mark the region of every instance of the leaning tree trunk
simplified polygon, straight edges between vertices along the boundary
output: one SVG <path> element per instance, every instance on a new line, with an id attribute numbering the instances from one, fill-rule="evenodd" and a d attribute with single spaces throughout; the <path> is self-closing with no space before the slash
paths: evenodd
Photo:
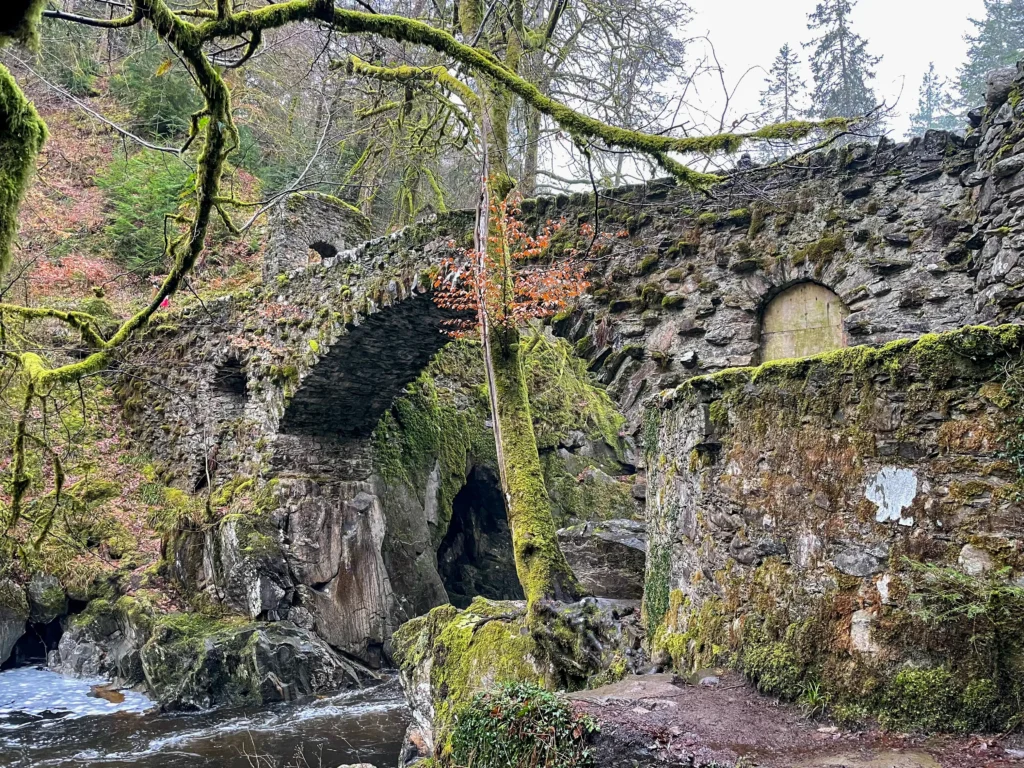
<path id="1" fill-rule="evenodd" d="M 518 577 L 529 605 L 546 598 L 570 603 L 580 598 L 583 591 L 559 547 L 549 497 L 546 489 L 531 417 L 525 371 L 520 355 L 519 332 L 496 328 L 491 334 L 490 353 L 497 407 L 496 434 L 500 442 L 499 457 L 502 462 L 508 518 L 513 540 L 514 554 Z"/>
<path id="2" fill-rule="evenodd" d="M 519 355 L 518 330 L 498 324 L 491 326 L 483 290 L 478 281 L 479 321 L 499 469 L 513 543 L 517 574 L 530 607 L 545 599 L 573 602 L 584 594 L 559 547 L 531 418 L 525 374 Z M 505 87 L 480 82 L 481 102 L 482 178 L 474 237 L 475 249 L 481 260 L 480 273 L 484 272 L 483 253 L 490 248 L 495 257 L 489 278 L 511 289 L 513 278 L 509 255 L 504 245 L 490 243 L 490 235 L 495 233 L 490 213 L 490 202 L 506 199 L 514 184 L 508 172 L 508 132 L 513 96 Z M 479 0 L 461 0 L 459 7 L 463 33 L 469 40 L 477 36 L 483 17 L 483 3 Z M 516 73 L 524 49 L 515 33 L 506 41 L 503 64 Z M 522 16 L 521 0 L 512 0 L 512 16 Z"/>

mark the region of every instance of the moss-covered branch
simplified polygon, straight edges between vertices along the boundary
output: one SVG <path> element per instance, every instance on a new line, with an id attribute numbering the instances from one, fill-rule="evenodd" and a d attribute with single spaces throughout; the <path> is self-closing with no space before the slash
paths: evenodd
<path id="1" fill-rule="evenodd" d="M 199 27 L 199 33 L 204 40 L 236 36 L 300 21 L 317 19 L 330 22 L 339 31 L 354 34 L 376 34 L 392 40 L 426 46 L 444 54 L 518 96 L 534 108 L 552 118 L 560 127 L 576 137 L 600 140 L 609 146 L 642 152 L 662 163 L 669 152 L 710 154 L 736 152 L 745 142 L 760 140 L 798 141 L 817 130 L 833 130 L 845 128 L 846 121 L 836 120 L 821 122 L 795 121 L 746 133 L 727 133 L 708 136 L 681 138 L 649 134 L 612 126 L 578 112 L 545 95 L 534 85 L 485 50 L 462 43 L 449 33 L 418 20 L 387 14 L 378 14 L 328 7 L 324 0 L 292 0 L 256 10 L 237 13 L 229 18 L 206 22 Z M 673 160 L 665 168 L 683 182 L 697 188 L 705 188 L 722 180 L 719 176 L 695 171 Z"/>
<path id="2" fill-rule="evenodd" d="M 0 277 L 6 272 L 11 262 L 11 247 L 17 231 L 17 213 L 35 163 L 35 159 L 47 135 L 45 124 L 29 101 L 24 96 L 8 69 L 0 63 L 0 170 Z"/>

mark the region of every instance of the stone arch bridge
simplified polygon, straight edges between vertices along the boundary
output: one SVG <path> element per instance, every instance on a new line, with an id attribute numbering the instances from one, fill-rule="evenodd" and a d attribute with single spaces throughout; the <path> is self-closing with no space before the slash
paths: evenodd
<path id="1" fill-rule="evenodd" d="M 209 529 L 183 532 L 172 543 L 176 575 L 188 589 L 201 590 L 254 617 L 290 620 L 313 628 L 336 648 L 374 664 L 380 662 L 396 624 L 446 599 L 437 571 L 430 517 L 438 492 L 436 476 L 424 488 L 405 489 L 401 504 L 375 465 L 371 433 L 395 400 L 446 341 L 439 328 L 446 316 L 429 298 L 429 272 L 452 242 L 464 242 L 473 225 L 469 212 L 446 213 L 386 237 L 368 241 L 369 222 L 341 202 L 319 195 L 297 195 L 275 208 L 262 286 L 176 311 L 137 345 L 153 375 L 121 384 L 127 414 L 173 483 L 192 493 L 209 488 L 226 504 L 246 493 L 261 507 L 263 529 L 234 514 Z M 997 153 L 1022 122 L 1010 102 L 996 94 L 986 119 L 966 138 L 936 131 L 907 144 L 847 145 L 771 167 L 736 173 L 707 200 L 660 182 L 614 190 L 599 197 L 597 228 L 620 235 L 593 256 L 593 291 L 571 315 L 554 319 L 554 332 L 570 340 L 627 419 L 627 432 L 638 436 L 644 399 L 696 375 L 760 362 L 784 348 L 808 353 L 837 344 L 873 344 L 976 324 L 1016 320 L 1024 297 L 1024 235 L 1019 234 L 1024 177 L 1024 154 Z M 585 194 L 524 201 L 527 222 L 564 219 L 556 248 L 573 243 L 584 220 L 593 224 L 594 200 Z M 777 335 L 791 332 L 813 341 L 794 345 Z M 644 488 L 642 460 L 636 457 L 638 497 Z M 800 305 L 781 305 L 791 296 L 802 296 Z M 828 320 L 815 314 L 823 301 Z"/>

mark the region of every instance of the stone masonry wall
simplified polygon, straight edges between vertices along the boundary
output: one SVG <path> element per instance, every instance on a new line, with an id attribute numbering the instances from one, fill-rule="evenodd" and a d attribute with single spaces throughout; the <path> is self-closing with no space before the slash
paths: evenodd
<path id="1" fill-rule="evenodd" d="M 336 257 L 338 253 L 352 249 L 370 239 L 371 222 L 357 209 L 335 198 L 315 193 L 302 193 L 285 196 L 270 209 L 268 224 L 269 238 L 263 266 L 263 278 L 266 283 L 281 273 L 285 273 Z"/>
<path id="2" fill-rule="evenodd" d="M 644 431 L 649 470 L 646 617 L 655 650 L 685 672 L 725 661 L 736 664 L 768 691 L 795 698 L 814 685 L 835 704 L 882 714 L 894 727 L 998 728 L 1024 691 L 1023 590 L 1013 597 L 1014 584 L 1024 587 L 1024 481 L 1019 471 L 1023 327 L 1003 326 L 996 329 L 972 328 L 873 349 L 859 348 L 696 378 L 656 399 L 646 413 Z M 964 695 L 942 703 L 941 723 L 921 722 L 911 683 L 927 676 Z M 1006 617 L 992 615 L 992 591 L 1004 590 Z M 969 609 L 986 618 L 970 619 Z"/>
<path id="3" fill-rule="evenodd" d="M 309 266 L 272 275 L 263 286 L 181 310 L 139 340 L 128 359 L 148 375 L 123 379 L 119 389 L 139 440 L 149 446 L 163 481 L 186 493 L 168 493 L 175 521 L 167 536 L 173 575 L 188 593 L 207 595 L 254 619 L 287 619 L 316 632 L 338 649 L 372 664 L 379 664 L 392 631 L 405 619 L 404 595 L 395 593 L 383 551 L 386 530 L 401 528 L 415 549 L 430 545 L 425 521 L 418 530 L 404 518 L 405 510 L 384 509 L 382 484 L 373 467 L 369 430 L 445 341 L 440 331 L 443 315 L 428 297 L 428 270 L 451 239 L 470 227 L 470 219 L 456 214 L 340 252 Z M 445 594 L 439 581 L 416 585 L 435 605 Z M 318 219 L 325 201 L 314 199 Z M 404 571 L 410 564 L 398 561 L 390 566 Z"/>

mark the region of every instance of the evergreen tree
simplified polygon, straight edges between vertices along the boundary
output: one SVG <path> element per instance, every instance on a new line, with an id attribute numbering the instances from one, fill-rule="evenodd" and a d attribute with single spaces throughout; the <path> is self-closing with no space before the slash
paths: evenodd
<path id="1" fill-rule="evenodd" d="M 867 50 L 867 41 L 853 31 L 850 24 L 850 15 L 857 0 L 823 0 L 809 16 L 808 30 L 820 32 L 818 36 L 805 46 L 814 49 L 809 61 L 814 81 L 810 114 L 817 118 L 852 117 L 867 114 L 876 106 L 875 94 L 869 84 L 875 76 L 874 68 L 882 58 L 870 55 Z"/>
<path id="2" fill-rule="evenodd" d="M 954 108 L 953 100 L 949 92 L 948 83 L 936 74 L 934 62 L 931 62 L 927 71 L 923 77 L 919 93 L 918 110 L 910 118 L 911 126 L 906 135 L 909 138 L 922 135 L 929 129 L 956 131 L 961 127 L 961 120 Z"/>
<path id="3" fill-rule="evenodd" d="M 969 44 L 966 64 L 959 70 L 960 108 L 967 109 L 981 105 L 984 101 L 985 76 L 988 71 L 1002 67 L 1012 66 L 1021 55 L 1024 48 L 1024 0 L 984 0 L 985 16 L 982 20 L 970 19 L 976 34 L 964 36 Z"/>
<path id="4" fill-rule="evenodd" d="M 762 119 L 766 124 L 791 121 L 800 117 L 804 111 L 803 100 L 807 85 L 800 75 L 800 58 L 788 43 L 781 47 L 765 80 L 766 88 L 760 93 L 760 104 L 763 110 Z"/>

